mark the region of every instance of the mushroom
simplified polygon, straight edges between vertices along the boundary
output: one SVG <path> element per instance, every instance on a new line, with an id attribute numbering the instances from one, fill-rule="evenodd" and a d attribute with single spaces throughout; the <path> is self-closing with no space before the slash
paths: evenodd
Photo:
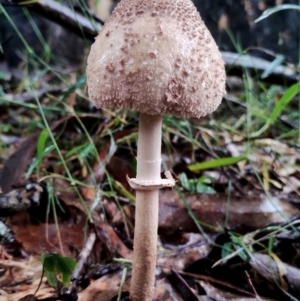
<path id="1" fill-rule="evenodd" d="M 113 108 L 139 111 L 139 120 L 136 179 L 128 179 L 129 184 L 136 190 L 136 207 L 133 268 L 130 292 L 130 298 L 134 301 L 151 301 L 154 286 L 156 258 L 158 214 L 158 192 L 160 188 L 173 186 L 175 182 L 170 173 L 166 173 L 167 179 L 160 178 L 161 156 L 161 139 L 162 115 L 167 114 L 185 118 L 194 117 L 199 118 L 214 111 L 219 105 L 225 92 L 225 74 L 224 63 L 218 48 L 191 0 L 122 0 L 115 9 L 93 44 L 88 58 L 87 73 L 88 96 L 97 108 Z"/>

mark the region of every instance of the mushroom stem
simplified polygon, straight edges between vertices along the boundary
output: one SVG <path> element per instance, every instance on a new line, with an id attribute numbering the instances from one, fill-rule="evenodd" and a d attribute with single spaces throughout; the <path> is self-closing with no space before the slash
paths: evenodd
<path id="1" fill-rule="evenodd" d="M 133 267 L 130 292 L 130 299 L 133 301 L 151 301 L 154 288 L 156 260 L 157 239 L 158 217 L 158 205 L 159 193 L 158 189 L 145 191 L 143 190 L 136 190 L 136 197 L 135 225 L 134 240 L 134 250 Z M 137 181 L 158 181 L 160 178 L 161 162 L 161 138 L 162 116 L 158 115 L 154 115 L 140 114 L 139 121 L 138 144 L 137 167 Z"/>

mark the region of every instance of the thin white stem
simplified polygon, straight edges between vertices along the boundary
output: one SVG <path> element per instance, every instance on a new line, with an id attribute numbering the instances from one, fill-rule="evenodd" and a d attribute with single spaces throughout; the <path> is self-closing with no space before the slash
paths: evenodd
<path id="1" fill-rule="evenodd" d="M 136 197 L 135 225 L 134 240 L 134 249 L 133 268 L 130 292 L 130 299 L 133 301 L 151 301 L 153 296 L 155 276 L 157 240 L 158 216 L 158 199 L 159 191 L 157 189 L 148 191 L 136 190 Z M 162 117 L 158 115 L 152 116 L 153 115 L 140 114 L 139 121 L 138 144 L 137 169 L 137 180 L 145 181 L 160 180 L 161 160 L 161 139 Z"/>

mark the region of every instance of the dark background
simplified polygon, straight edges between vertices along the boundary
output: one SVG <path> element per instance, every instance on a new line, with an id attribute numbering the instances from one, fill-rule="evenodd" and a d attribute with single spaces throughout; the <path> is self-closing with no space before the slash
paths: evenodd
<path id="1" fill-rule="evenodd" d="M 202 17 L 218 44 L 221 50 L 236 52 L 244 50 L 251 54 L 273 60 L 269 52 L 275 54 L 283 54 L 288 62 L 297 63 L 299 59 L 299 36 L 300 24 L 299 11 L 291 10 L 280 11 L 257 23 L 253 22 L 262 14 L 265 9 L 282 4 L 300 4 L 295 0 L 195 0 L 194 2 Z M 90 45 L 92 41 L 88 41 L 51 21 L 45 19 L 38 14 L 29 10 L 32 19 L 36 24 L 45 40 L 50 46 L 51 52 L 50 63 L 62 66 L 70 64 L 76 66 L 82 62 L 85 47 Z M 0 54 L 0 70 L 16 70 L 22 67 L 22 61 L 26 60 L 26 51 L 22 42 L 5 16 L 0 14 L 0 42 L 4 51 Z M 23 8 L 2 0 L 2 4 L 16 26 L 29 44 L 39 56 L 43 57 L 44 49 L 37 35 L 32 28 Z M 113 2 L 109 5 L 111 11 L 117 2 Z"/>

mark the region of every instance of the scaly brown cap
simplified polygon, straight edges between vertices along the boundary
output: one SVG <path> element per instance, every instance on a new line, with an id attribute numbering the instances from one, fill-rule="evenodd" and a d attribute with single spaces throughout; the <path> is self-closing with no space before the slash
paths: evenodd
<path id="1" fill-rule="evenodd" d="M 210 113 L 216 109 L 220 103 L 225 92 L 225 74 L 224 63 L 218 48 L 191 0 L 122 0 L 118 5 L 105 25 L 93 44 L 88 58 L 87 73 L 88 92 L 91 99 L 96 107 L 135 110 L 148 114 L 168 114 L 180 117 L 200 117 Z"/>

